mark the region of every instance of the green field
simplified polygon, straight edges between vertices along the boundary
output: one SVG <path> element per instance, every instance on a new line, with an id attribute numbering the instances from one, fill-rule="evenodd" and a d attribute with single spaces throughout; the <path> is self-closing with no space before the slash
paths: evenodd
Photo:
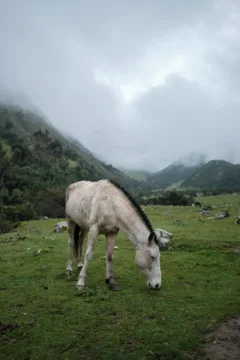
<path id="1" fill-rule="evenodd" d="M 194 207 L 144 207 L 154 227 L 160 227 L 174 234 L 169 251 L 161 252 L 161 263 L 163 283 L 159 291 L 148 290 L 144 279 L 134 262 L 135 251 L 129 240 L 122 233 L 118 238 L 114 255 L 114 273 L 121 290 L 117 292 L 110 292 L 105 284 L 105 242 L 103 237 L 99 237 L 87 274 L 86 288 L 81 294 L 76 291 L 75 284 L 77 279 L 76 262 L 74 262 L 74 273 L 70 279 L 65 276 L 67 257 L 67 232 L 59 234 L 53 233 L 54 225 L 58 220 L 34 221 L 24 223 L 14 232 L 0 236 L 0 259 L 1 275 L 0 286 L 1 314 L 1 359 L 33 359 L 155 359 L 199 359 L 204 353 L 204 335 L 227 318 L 240 315 L 240 257 L 234 251 L 240 244 L 240 225 L 235 225 L 236 215 L 240 215 L 240 196 L 200 198 L 203 203 L 214 205 L 216 212 L 223 210 L 227 202 L 230 217 L 220 220 L 213 220 L 202 217 Z M 4 324 L 17 324 L 16 328 L 7 330 Z M 177 226 L 173 219 L 181 220 Z"/>

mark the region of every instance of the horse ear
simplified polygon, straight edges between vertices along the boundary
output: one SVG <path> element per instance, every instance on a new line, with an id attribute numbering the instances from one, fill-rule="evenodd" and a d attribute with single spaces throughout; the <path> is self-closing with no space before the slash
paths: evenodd
<path id="1" fill-rule="evenodd" d="M 148 242 L 151 243 L 151 242 L 156 240 L 156 235 L 154 231 L 150 233 L 148 238 Z"/>

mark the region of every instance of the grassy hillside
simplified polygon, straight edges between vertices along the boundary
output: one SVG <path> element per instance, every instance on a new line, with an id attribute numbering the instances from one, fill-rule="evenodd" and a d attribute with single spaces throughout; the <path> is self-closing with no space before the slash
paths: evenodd
<path id="1" fill-rule="evenodd" d="M 223 160 L 212 160 L 198 169 L 191 175 L 189 176 L 182 182 L 181 187 L 184 188 L 189 187 L 203 189 L 201 188 L 211 189 L 209 188 L 216 189 L 225 189 L 240 188 L 240 165 L 235 165 Z"/>
<path id="2" fill-rule="evenodd" d="M 53 217 L 62 216 L 64 209 L 64 191 L 67 185 L 75 181 L 82 180 L 98 180 L 102 178 L 108 178 L 113 179 L 134 192 L 138 191 L 139 183 L 117 169 L 98 160 L 85 148 L 77 141 L 65 137 L 59 132 L 49 123 L 35 113 L 23 111 L 18 108 L 1 106 L 0 113 L 0 216 L 16 221 L 44 215 Z"/>
<path id="3" fill-rule="evenodd" d="M 65 275 L 67 256 L 67 232 L 57 234 L 52 231 L 57 220 L 24 222 L 17 231 L 0 236 L 1 306 L 1 359 L 33 359 L 86 360 L 95 359 L 115 360 L 136 359 L 160 359 L 177 360 L 217 358 L 214 354 L 207 354 L 208 345 L 215 346 L 224 341 L 227 346 L 221 348 L 231 359 L 235 359 L 232 346 L 236 346 L 239 335 L 239 324 L 234 333 L 230 333 L 231 327 L 227 327 L 227 333 L 209 336 L 219 325 L 240 315 L 240 258 L 237 254 L 240 239 L 239 226 L 234 224 L 235 217 L 240 211 L 239 197 L 228 196 L 229 210 L 231 217 L 220 220 L 212 220 L 200 215 L 194 207 L 144 207 L 154 227 L 161 227 L 173 233 L 170 250 L 161 254 L 161 263 L 163 284 L 159 291 L 148 290 L 141 274 L 134 262 L 135 253 L 129 240 L 121 233 L 116 244 L 119 248 L 114 250 L 114 272 L 121 290 L 117 292 L 110 292 L 105 284 L 105 239 L 100 236 L 88 269 L 85 290 L 79 294 L 75 288 L 78 274 L 75 260 L 73 264 L 73 274 L 69 279 Z M 215 196 L 216 213 L 223 209 L 226 198 Z M 204 197 L 200 201 L 211 204 L 212 199 Z M 173 217 L 182 221 L 179 226 L 174 223 Z"/>
<path id="4" fill-rule="evenodd" d="M 141 182 L 147 181 L 150 175 L 150 173 L 145 171 L 141 171 L 129 170 L 119 169 L 122 171 L 128 176 L 133 179 L 134 179 L 138 181 L 143 181 Z"/>

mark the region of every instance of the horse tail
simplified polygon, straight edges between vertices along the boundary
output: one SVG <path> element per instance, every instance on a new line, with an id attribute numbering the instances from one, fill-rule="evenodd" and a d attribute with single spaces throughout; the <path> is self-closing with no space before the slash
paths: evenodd
<path id="1" fill-rule="evenodd" d="M 79 242 L 79 238 L 80 230 L 81 230 L 80 226 L 76 224 L 75 226 L 74 233 L 74 245 L 73 250 L 76 257 L 77 259 L 78 253 Z"/>
<path id="2" fill-rule="evenodd" d="M 66 204 L 69 198 L 69 197 L 71 190 L 71 185 L 70 185 L 66 188 L 65 193 L 65 204 Z"/>

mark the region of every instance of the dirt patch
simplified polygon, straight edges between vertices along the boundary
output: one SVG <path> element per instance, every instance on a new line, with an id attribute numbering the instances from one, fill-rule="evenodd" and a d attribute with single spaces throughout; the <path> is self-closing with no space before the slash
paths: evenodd
<path id="1" fill-rule="evenodd" d="M 231 319 L 209 334 L 207 334 L 206 338 L 207 344 L 206 342 L 205 349 L 206 359 L 215 360 L 240 360 L 240 316 L 239 318 Z"/>
<path id="2" fill-rule="evenodd" d="M 9 332 L 18 327 L 20 326 L 17 324 L 10 324 L 0 323 L 0 334 Z"/>
<path id="3" fill-rule="evenodd" d="M 190 282 L 181 282 L 183 283 L 178 283 L 177 285 L 178 287 L 189 288 L 195 285 L 194 283 Z"/>

